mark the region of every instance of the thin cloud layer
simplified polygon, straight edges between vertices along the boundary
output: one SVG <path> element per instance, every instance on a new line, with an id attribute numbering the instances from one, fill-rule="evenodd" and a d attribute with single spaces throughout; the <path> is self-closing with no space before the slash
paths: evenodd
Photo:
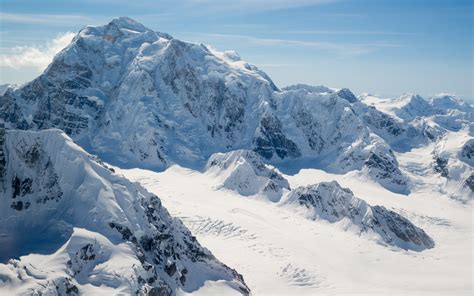
<path id="1" fill-rule="evenodd" d="M 90 22 L 91 19 L 88 17 L 80 15 L 60 14 L 28 14 L 6 13 L 0 12 L 0 17 L 2 22 L 7 23 L 31 24 L 54 25 L 77 24 L 84 24 Z"/>
<path id="2" fill-rule="evenodd" d="M 260 38 L 251 36 L 227 34 L 205 33 L 192 33 L 192 34 L 219 39 L 230 39 L 234 40 L 238 39 L 249 44 L 253 44 L 259 46 L 269 46 L 276 47 L 274 46 L 308 47 L 313 49 L 331 51 L 341 57 L 364 55 L 385 48 L 394 48 L 402 46 L 395 43 L 390 43 L 381 41 L 374 43 L 349 43 L 309 41 L 287 39 L 267 38 Z"/>
<path id="3" fill-rule="evenodd" d="M 67 32 L 59 35 L 57 37 L 41 45 L 23 46 L 19 46 L 12 48 L 8 51 L 9 53 L 0 55 L 0 67 L 7 67 L 15 69 L 28 68 L 35 68 L 39 71 L 44 70 L 49 65 L 56 54 L 70 43 L 75 34 L 71 32 Z"/>

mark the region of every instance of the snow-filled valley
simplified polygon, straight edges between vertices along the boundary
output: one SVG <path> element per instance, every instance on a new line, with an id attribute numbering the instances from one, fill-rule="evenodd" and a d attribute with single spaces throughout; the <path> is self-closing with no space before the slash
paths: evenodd
<path id="1" fill-rule="evenodd" d="M 469 295 L 473 294 L 474 220 L 474 108 L 454 95 L 440 94 L 428 98 L 406 93 L 395 99 L 382 99 L 367 93 L 355 95 L 350 90 L 300 84 L 278 88 L 266 73 L 242 60 L 234 51 L 219 52 L 210 47 L 177 40 L 167 33 L 156 32 L 129 18 L 120 17 L 102 26 L 85 26 L 39 77 L 24 85 L 1 86 L 0 97 L 0 294 L 46 295 L 115 294 L 146 295 L 317 295 L 324 294 L 393 295 Z"/>
<path id="2" fill-rule="evenodd" d="M 436 243 L 435 248 L 419 252 L 384 246 L 368 233 L 360 235 L 342 222 L 332 223 L 322 220 L 313 221 L 295 213 L 294 209 L 278 206 L 260 195 L 248 197 L 227 189 L 217 189 L 220 184 L 210 175 L 177 166 L 173 166 L 165 172 L 159 173 L 138 169 L 119 171 L 132 180 L 138 181 L 151 192 L 159 193 L 164 205 L 188 227 L 218 258 L 234 267 L 241 272 L 250 288 L 257 295 L 318 295 L 322 294 L 425 295 L 469 295 L 472 291 L 472 246 L 473 242 L 472 227 L 472 206 L 458 203 L 435 191 L 414 193 L 408 196 L 394 194 L 379 186 L 353 175 L 333 175 L 314 169 L 303 170 L 299 173 L 288 178 L 292 187 L 337 179 L 343 185 L 351 188 L 355 194 L 371 203 L 384 205 L 409 218 L 433 237 Z"/>

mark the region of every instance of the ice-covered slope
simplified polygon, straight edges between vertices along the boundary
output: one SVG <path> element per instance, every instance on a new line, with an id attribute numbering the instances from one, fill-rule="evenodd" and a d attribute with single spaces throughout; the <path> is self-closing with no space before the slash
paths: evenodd
<path id="1" fill-rule="evenodd" d="M 348 228 L 355 228 L 357 232 L 362 232 L 373 231 L 379 236 L 381 241 L 405 249 L 422 250 L 428 248 L 433 248 L 435 244 L 433 240 L 421 229 L 412 224 L 409 220 L 396 213 L 381 206 L 370 206 L 364 201 L 355 197 L 351 190 L 347 188 L 343 188 L 335 181 L 330 182 L 324 182 L 302 187 L 295 188 L 282 200 L 281 205 L 297 205 L 304 208 L 303 212 L 308 219 L 322 219 L 333 223 L 334 222 L 344 221 Z"/>
<path id="2" fill-rule="evenodd" d="M 192 292 L 202 287 L 220 283 L 236 293 L 247 293 L 248 289 L 240 275 L 219 261 L 206 249 L 202 247 L 180 221 L 171 217 L 157 196 L 148 192 L 138 184 L 132 183 L 106 166 L 73 143 L 64 133 L 58 130 L 46 130 L 41 132 L 4 130 L 0 129 L 0 241 L 1 249 L 0 280 L 0 294 L 38 293 L 55 295 L 76 294 L 107 294 L 116 293 L 158 295 L 171 295 L 179 291 Z"/>
<path id="3" fill-rule="evenodd" d="M 388 158 L 386 165 L 396 164 L 395 156 L 390 153 L 381 158 L 377 145 L 383 153 L 390 150 L 384 139 L 375 136 L 368 126 L 354 111 L 351 105 L 357 103 L 357 98 L 347 89 L 336 89 L 299 85 L 280 91 L 265 73 L 243 61 L 235 52 L 216 52 L 204 46 L 180 41 L 165 33 L 155 32 L 128 18 L 117 18 L 104 26 L 83 28 L 66 48 L 57 55 L 45 72 L 36 79 L 20 88 L 7 90 L 0 98 L 0 119 L 8 128 L 27 129 L 43 129 L 53 127 L 63 130 L 88 151 L 98 155 L 106 161 L 124 167 L 143 167 L 163 169 L 175 163 L 191 167 L 203 166 L 211 154 L 239 149 L 253 150 L 270 161 L 276 163 L 293 159 L 311 158 L 319 166 L 335 171 L 362 170 L 370 161 L 372 155 L 379 155 L 379 159 Z M 394 183 L 404 188 L 401 175 L 397 172 L 384 175 L 382 184 Z M 379 180 L 380 175 L 373 175 L 374 180 Z"/>

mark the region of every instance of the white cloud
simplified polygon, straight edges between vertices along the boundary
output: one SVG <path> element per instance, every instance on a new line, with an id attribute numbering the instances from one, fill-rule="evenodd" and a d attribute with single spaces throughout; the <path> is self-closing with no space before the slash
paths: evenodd
<path id="1" fill-rule="evenodd" d="M 399 44 L 380 41 L 375 43 L 341 43 L 337 42 L 315 41 L 298 40 L 288 39 L 264 38 L 242 35 L 208 33 L 197 33 L 197 35 L 204 36 L 210 38 L 240 40 L 248 44 L 252 44 L 260 46 L 269 46 L 273 47 L 277 46 L 296 47 L 302 47 L 311 48 L 317 50 L 324 50 L 333 52 L 340 56 L 355 56 L 368 54 L 383 48 L 393 48 L 400 47 Z"/>
<path id="2" fill-rule="evenodd" d="M 38 24 L 61 25 L 84 24 L 92 20 L 87 17 L 80 15 L 71 15 L 49 14 L 22 14 L 6 13 L 0 12 L 0 17 L 2 22 L 9 23 L 32 24 Z"/>
<path id="3" fill-rule="evenodd" d="M 0 55 L 0 66 L 16 69 L 29 67 L 30 68 L 35 68 L 40 71 L 44 69 L 49 65 L 56 54 L 70 43 L 75 34 L 70 32 L 59 35 L 55 38 L 41 45 L 23 46 L 17 46 L 8 50 L 9 53 Z"/>
<path id="4" fill-rule="evenodd" d="M 234 1 L 212 0 L 184 0 L 183 3 L 190 5 L 206 6 L 215 10 L 224 10 L 228 11 L 243 10 L 275 10 L 292 8 L 299 7 L 311 6 L 341 1 L 339 0 L 238 0 Z"/>

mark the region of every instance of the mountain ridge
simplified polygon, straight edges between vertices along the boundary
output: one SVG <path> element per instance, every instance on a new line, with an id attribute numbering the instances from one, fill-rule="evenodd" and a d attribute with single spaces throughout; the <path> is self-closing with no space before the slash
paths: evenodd
<path id="1" fill-rule="evenodd" d="M 211 154 L 241 149 L 253 150 L 275 165 L 297 159 L 314 159 L 320 168 L 337 173 L 358 170 L 394 192 L 409 193 L 412 185 L 399 166 L 395 152 L 403 152 L 437 141 L 448 130 L 459 130 L 471 120 L 474 113 L 470 109 L 454 110 L 445 115 L 435 110 L 429 121 L 422 117 L 403 119 L 366 104 L 349 90 L 299 85 L 278 89 L 267 74 L 242 60 L 235 52 L 218 52 L 205 46 L 180 41 L 165 33 L 155 32 L 128 18 L 118 18 L 103 26 L 83 28 L 66 48 L 58 54 L 42 75 L 22 87 L 7 90 L 0 98 L 0 120 L 10 129 L 37 129 L 58 128 L 63 130 L 84 148 L 109 163 L 123 167 L 139 167 L 162 171 L 174 163 L 202 170 Z M 413 96 L 420 102 L 426 102 L 421 97 Z"/>
<path id="2" fill-rule="evenodd" d="M 0 167 L 0 192 L 4 198 L 0 201 L 0 241 L 2 246 L 0 272 L 3 287 L 22 294 L 48 293 L 61 295 L 98 294 L 121 291 L 136 295 L 175 295 L 178 290 L 189 292 L 196 291 L 208 281 L 223 281 L 229 289 L 246 295 L 250 292 L 241 275 L 215 258 L 210 251 L 201 246 L 181 221 L 170 216 L 157 196 L 146 191 L 141 185 L 129 181 L 76 145 L 61 130 L 29 131 L 7 131 L 0 129 L 1 156 Z"/>

